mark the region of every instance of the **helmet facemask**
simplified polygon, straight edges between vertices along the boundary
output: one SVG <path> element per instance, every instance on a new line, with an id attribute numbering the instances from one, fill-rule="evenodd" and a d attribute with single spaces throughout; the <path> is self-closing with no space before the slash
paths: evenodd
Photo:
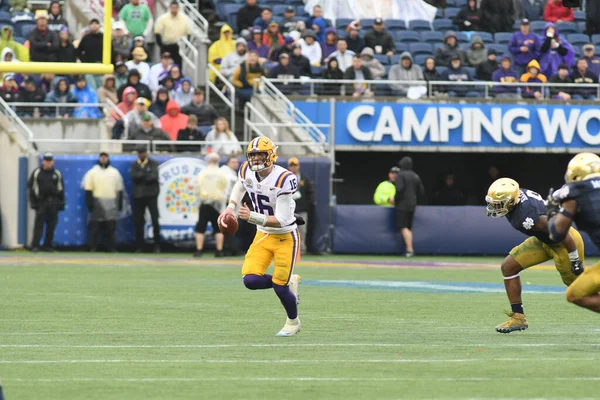
<path id="1" fill-rule="evenodd" d="M 510 196 L 500 200 L 494 200 L 490 195 L 486 196 L 486 201 L 487 205 L 486 210 L 487 216 L 493 218 L 500 218 L 506 216 L 510 211 L 509 206 L 510 208 L 515 200 Z"/>
<path id="2" fill-rule="evenodd" d="M 269 156 L 268 152 L 264 151 L 253 151 L 247 153 L 247 159 L 251 170 L 257 172 L 264 170 L 270 167 Z"/>

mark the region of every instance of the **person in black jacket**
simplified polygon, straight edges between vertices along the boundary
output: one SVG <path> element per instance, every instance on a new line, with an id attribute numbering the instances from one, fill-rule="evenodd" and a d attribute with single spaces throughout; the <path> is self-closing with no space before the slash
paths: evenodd
<path id="1" fill-rule="evenodd" d="M 353 80 L 356 82 L 353 84 L 348 84 L 346 89 L 346 93 L 348 96 L 351 92 L 353 97 L 359 97 L 363 95 L 369 96 L 373 94 L 371 92 L 367 87 L 367 85 L 363 83 L 363 81 L 372 80 L 372 77 L 369 69 L 363 65 L 362 60 L 359 55 L 354 55 L 353 60 L 353 66 L 347 69 L 344 73 L 344 80 Z"/>
<path id="2" fill-rule="evenodd" d="M 392 56 L 396 50 L 395 43 L 393 37 L 384 29 L 383 18 L 376 18 L 374 21 L 373 30 L 369 31 L 365 36 L 365 46 L 373 49 L 376 54 L 384 54 L 388 56 Z"/>
<path id="3" fill-rule="evenodd" d="M 166 114 L 166 106 L 169 100 L 170 100 L 168 90 L 161 86 L 158 90 L 156 95 L 156 99 L 150 106 L 148 111 L 154 114 L 158 118 L 160 118 Z"/>
<path id="4" fill-rule="evenodd" d="M 467 4 L 456 16 L 453 21 L 454 24 L 457 25 L 460 31 L 481 31 L 482 25 L 482 14 L 481 10 L 477 6 L 477 0 L 469 0 Z"/>
<path id="5" fill-rule="evenodd" d="M 514 5 L 512 1 L 482 0 L 480 7 L 483 19 L 482 24 L 484 31 L 492 33 L 501 32 L 511 32 L 512 30 L 514 11 Z"/>
<path id="6" fill-rule="evenodd" d="M 396 224 L 402 235 L 404 241 L 406 253 L 406 257 L 412 257 L 414 254 L 412 230 L 413 219 L 418 197 L 424 197 L 424 188 L 421 179 L 412 169 L 412 159 L 409 157 L 403 157 L 399 163 L 400 171 L 396 178 L 396 193 L 394 200 L 396 211 Z"/>
<path id="7" fill-rule="evenodd" d="M 478 65 L 476 71 L 476 77 L 481 80 L 486 81 L 492 81 L 492 75 L 499 67 L 497 59 L 497 50 L 493 49 L 488 49 L 488 53 L 486 61 Z"/>
<path id="8" fill-rule="evenodd" d="M 338 80 L 342 80 L 344 78 L 343 73 L 338 66 L 338 60 L 334 57 L 330 58 L 327 64 L 327 68 L 323 71 L 322 75 L 322 79 Z M 321 94 L 326 95 L 340 95 L 341 84 L 321 84 Z"/>
<path id="9" fill-rule="evenodd" d="M 41 88 L 36 85 L 36 81 L 30 76 L 24 80 L 24 86 L 20 88 L 19 93 L 19 101 L 29 103 L 43 103 L 45 100 L 46 94 Z M 22 107 L 19 109 L 17 109 L 17 114 L 25 116 L 33 116 L 36 107 Z"/>
<path id="10" fill-rule="evenodd" d="M 255 0 L 246 0 L 246 5 L 239 9 L 237 16 L 237 28 L 238 32 L 244 29 L 251 30 L 254 24 L 254 21 L 261 16 L 262 8 L 256 4 L 258 2 Z"/>
<path id="11" fill-rule="evenodd" d="M 311 69 L 310 62 L 308 58 L 301 54 L 302 51 L 300 45 L 294 45 L 292 48 L 292 54 L 290 58 L 290 64 L 295 66 L 298 71 L 300 76 L 304 76 L 309 77 L 311 76 Z"/>
<path id="12" fill-rule="evenodd" d="M 574 84 L 598 84 L 598 77 L 590 71 L 589 71 L 587 62 L 585 58 L 579 58 L 576 62 L 570 76 Z M 579 87 L 572 89 L 571 94 L 572 99 L 577 100 L 596 100 L 597 88 L 595 87 Z"/>
<path id="13" fill-rule="evenodd" d="M 157 200 L 159 193 L 159 183 L 158 162 L 148 157 L 147 148 L 144 146 L 137 149 L 138 159 L 131 164 L 130 169 L 130 175 L 133 182 L 133 189 L 132 194 L 133 200 L 132 204 L 136 239 L 136 252 L 142 252 L 144 244 L 144 224 L 145 226 L 144 214 L 147 207 L 150 212 L 153 230 L 154 246 L 154 253 L 160 253 L 160 233 L 159 216 Z"/>
<path id="14" fill-rule="evenodd" d="M 69 32 L 68 27 L 62 26 L 58 32 L 59 42 L 59 47 L 57 59 L 57 62 L 64 62 L 75 63 L 77 60 L 76 51 L 69 36 Z"/>
<path id="15" fill-rule="evenodd" d="M 41 168 L 36 168 L 31 175 L 28 182 L 29 199 L 31 208 L 36 211 L 35 218 L 33 236 L 31 246 L 31 250 L 35 252 L 39 251 L 40 247 L 40 243 L 44 229 L 44 225 L 46 225 L 46 234 L 43 249 L 46 251 L 53 251 L 52 243 L 54 238 L 54 233 L 58 220 L 58 213 L 65 209 L 65 205 L 64 184 L 62 175 L 59 170 L 54 168 L 54 157 L 52 153 L 44 153 Z"/>
<path id="16" fill-rule="evenodd" d="M 178 130 L 177 140 L 178 142 L 185 141 L 204 141 L 204 135 L 198 128 L 198 118 L 193 114 L 189 116 L 185 129 Z M 200 152 L 202 146 L 198 145 L 185 145 L 187 146 L 178 145 L 176 147 L 177 151 L 182 152 Z"/>
<path id="17" fill-rule="evenodd" d="M 205 91 L 200 87 L 196 87 L 193 94 L 192 101 L 181 109 L 181 113 L 190 116 L 195 115 L 197 119 L 198 125 L 205 126 L 213 125 L 216 119 L 220 117 L 214 106 L 205 102 Z"/>
<path id="18" fill-rule="evenodd" d="M 364 40 L 360 37 L 359 33 L 361 28 L 359 21 L 354 21 L 347 26 L 348 35 L 345 40 L 346 40 L 348 49 L 352 51 L 356 54 L 360 54 L 365 46 Z"/>
<path id="19" fill-rule="evenodd" d="M 289 55 L 285 53 L 279 54 L 279 63 L 269 71 L 268 77 L 271 79 L 298 79 L 300 76 L 299 71 L 296 66 L 291 64 Z M 295 90 L 297 90 L 298 86 L 296 83 L 283 83 L 279 82 L 274 84 L 282 93 L 287 94 L 291 94 Z"/>
<path id="20" fill-rule="evenodd" d="M 151 101 L 152 101 L 152 93 L 148 86 L 140 81 L 141 76 L 137 69 L 131 69 L 128 74 L 128 82 L 117 89 L 117 99 L 123 99 L 122 95 L 125 88 L 130 87 L 135 88 L 138 95 L 138 97 L 143 97 Z"/>
<path id="21" fill-rule="evenodd" d="M 35 62 L 56 62 L 59 49 L 58 42 L 58 37 L 55 31 L 48 30 L 48 15 L 46 11 L 38 11 L 37 14 L 36 28 L 31 31 L 28 36 L 28 40 L 30 45 L 30 61 Z"/>
<path id="22" fill-rule="evenodd" d="M 102 55 L 103 35 L 100 31 L 100 21 L 94 17 L 90 22 L 89 26 L 90 30 L 81 40 L 77 48 L 76 53 L 77 57 L 84 63 L 102 63 Z"/>
<path id="23" fill-rule="evenodd" d="M 314 182 L 307 176 L 300 171 L 300 163 L 297 157 L 291 157 L 288 161 L 288 170 L 296 175 L 299 187 L 292 197 L 295 201 L 296 205 L 295 212 L 303 218 L 306 224 L 298 226 L 301 240 L 301 252 L 304 253 L 311 250 L 312 234 L 314 230 L 314 223 L 312 223 L 316 209 L 316 202 Z"/>
<path id="24" fill-rule="evenodd" d="M 59 31 L 63 27 L 68 27 L 68 23 L 64 17 L 62 12 L 62 8 L 60 2 L 56 0 L 52 0 L 48 9 L 48 29 L 55 31 Z"/>

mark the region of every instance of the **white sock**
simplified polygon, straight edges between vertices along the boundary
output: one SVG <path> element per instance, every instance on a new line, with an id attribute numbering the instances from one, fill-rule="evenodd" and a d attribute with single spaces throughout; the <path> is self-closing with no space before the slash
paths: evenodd
<path id="1" fill-rule="evenodd" d="M 579 255 L 577 250 L 571 251 L 573 252 L 568 253 L 570 261 L 578 261 L 579 259 Z"/>

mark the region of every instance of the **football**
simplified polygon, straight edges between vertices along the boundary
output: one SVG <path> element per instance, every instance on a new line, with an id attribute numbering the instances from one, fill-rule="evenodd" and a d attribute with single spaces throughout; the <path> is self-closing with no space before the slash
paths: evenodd
<path id="1" fill-rule="evenodd" d="M 224 234 L 226 236 L 233 236 L 237 233 L 238 229 L 238 224 L 237 217 L 231 214 L 226 214 L 221 222 L 224 222 L 227 226 L 228 227 L 223 226 L 220 222 L 219 224 L 219 228 L 220 232 Z"/>

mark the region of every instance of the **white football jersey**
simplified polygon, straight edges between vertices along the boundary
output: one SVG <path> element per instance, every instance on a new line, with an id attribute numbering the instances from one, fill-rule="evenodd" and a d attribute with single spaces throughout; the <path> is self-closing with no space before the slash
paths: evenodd
<path id="1" fill-rule="evenodd" d="M 238 177 L 252 200 L 254 211 L 269 216 L 277 216 L 283 227 L 277 228 L 257 226 L 258 231 L 265 233 L 276 234 L 288 233 L 297 230 L 294 214 L 295 210 L 295 202 L 290 196 L 286 196 L 290 201 L 279 205 L 287 208 L 277 211 L 277 201 L 280 196 L 293 194 L 298 188 L 298 184 L 296 176 L 285 168 L 275 165 L 269 175 L 265 178 L 260 179 L 257 172 L 252 171 L 247 162 L 243 162 L 238 173 Z"/>

